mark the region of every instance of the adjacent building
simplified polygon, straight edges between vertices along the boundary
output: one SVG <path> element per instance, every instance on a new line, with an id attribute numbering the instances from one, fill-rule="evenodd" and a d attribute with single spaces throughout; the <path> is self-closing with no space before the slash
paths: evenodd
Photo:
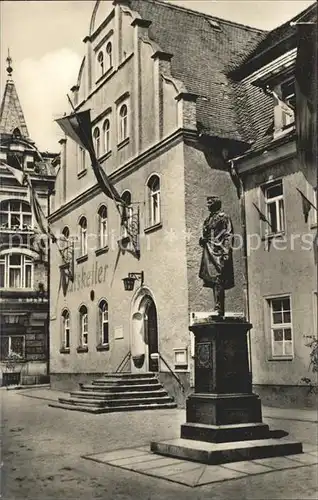
<path id="1" fill-rule="evenodd" d="M 270 206 L 271 186 L 278 215 L 282 213 L 278 182 L 283 178 L 283 194 L 294 186 L 305 190 L 305 181 L 295 166 L 296 160 L 287 159 L 286 174 L 278 174 L 284 167 L 269 169 L 263 154 L 265 137 L 277 151 L 281 143 L 295 149 L 294 137 L 284 130 L 279 138 L 271 125 L 279 113 L 272 94 L 259 88 L 248 61 L 269 36 L 266 32 L 156 0 L 121 0 L 112 3 L 96 1 L 85 42 L 85 53 L 76 83 L 72 89 L 76 111 L 91 110 L 94 146 L 101 165 L 129 207 L 126 216 L 130 230 L 127 232 L 114 202 L 103 194 L 96 180 L 87 154 L 69 138 L 61 139 L 61 165 L 56 179 L 55 194 L 49 220 L 59 242 L 51 248 L 50 338 L 50 370 L 52 387 L 69 389 L 100 374 L 122 370 L 136 372 L 159 371 L 161 380 L 178 399 L 179 389 L 171 373 L 175 371 L 189 391 L 193 385 L 193 343 L 188 327 L 193 316 L 213 310 L 212 291 L 204 288 L 198 276 L 201 254 L 198 243 L 203 220 L 207 213 L 206 196 L 213 194 L 221 196 L 224 210 L 231 216 L 236 234 L 234 257 L 236 287 L 227 293 L 227 312 L 249 315 L 253 324 L 252 343 L 253 369 L 257 386 L 288 385 L 289 376 L 297 386 L 295 364 L 299 374 L 308 368 L 308 354 L 303 345 L 302 333 L 314 331 L 300 310 L 290 312 L 300 292 L 307 304 L 306 317 L 313 313 L 314 278 L 315 269 L 310 251 L 301 259 L 288 249 L 286 259 L 276 252 L 274 257 L 264 246 L 273 239 L 262 233 L 260 248 L 251 254 L 243 243 L 245 232 L 259 234 L 259 212 L 252 207 L 254 202 L 261 212 L 258 197 L 261 193 L 271 215 L 274 209 Z M 274 351 L 265 351 L 264 342 L 274 337 L 270 313 L 278 309 L 287 321 L 287 313 L 293 314 L 292 347 L 265 344 L 283 350 L 282 361 L 271 360 Z M 244 184 L 245 194 L 239 200 L 237 190 L 229 171 L 230 159 L 239 158 L 234 164 Z M 292 208 L 298 214 L 292 220 L 306 231 L 298 197 Z M 292 289 L 295 266 L 305 276 L 297 281 L 298 289 Z M 287 265 L 288 259 L 297 261 L 291 270 Z M 295 178 L 287 175 L 289 167 L 295 170 Z M 273 366 L 277 372 L 276 382 L 271 371 Z M 256 68 L 261 71 L 265 61 Z"/>
<path id="2" fill-rule="evenodd" d="M 48 215 L 49 197 L 54 187 L 55 173 L 51 161 L 57 155 L 40 152 L 30 138 L 24 116 L 12 76 L 11 59 L 8 55 L 7 79 L 0 109 L 0 234 L 1 238 L 0 255 L 0 327 L 1 349 L 0 376 L 2 386 L 14 383 L 31 384 L 48 382 L 48 276 L 47 241 L 40 238 L 31 209 L 27 188 L 18 181 L 16 176 L 4 165 L 8 165 L 18 173 L 27 174 L 30 178 L 41 205 L 44 215 Z"/>
<path id="3" fill-rule="evenodd" d="M 297 28 L 288 22 L 269 33 L 232 76 L 245 84 L 251 84 L 273 96 L 274 111 L 265 122 L 265 133 L 260 135 L 249 151 L 235 162 L 245 189 L 246 227 L 248 238 L 248 285 L 250 320 L 253 325 L 252 338 L 253 381 L 263 401 L 296 403 L 304 406 L 314 400 L 314 394 L 308 395 L 308 389 L 300 380 L 305 377 L 315 380 L 315 374 L 309 372 L 310 350 L 306 345 L 309 341 L 307 336 L 317 336 L 317 158 L 312 162 L 302 162 L 297 154 L 295 118 L 296 107 L 295 74 L 297 46 Z M 306 23 L 317 23 L 317 6 L 313 5 L 294 20 Z M 317 107 L 317 94 L 312 105 Z"/>

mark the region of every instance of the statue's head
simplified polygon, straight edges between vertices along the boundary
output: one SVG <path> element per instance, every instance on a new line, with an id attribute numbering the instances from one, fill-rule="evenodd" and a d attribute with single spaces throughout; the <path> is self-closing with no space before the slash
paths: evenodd
<path id="1" fill-rule="evenodd" d="M 220 209 L 222 205 L 222 203 L 219 197 L 214 195 L 210 195 L 212 196 L 207 196 L 207 205 L 208 209 L 212 212 L 214 212 Z"/>

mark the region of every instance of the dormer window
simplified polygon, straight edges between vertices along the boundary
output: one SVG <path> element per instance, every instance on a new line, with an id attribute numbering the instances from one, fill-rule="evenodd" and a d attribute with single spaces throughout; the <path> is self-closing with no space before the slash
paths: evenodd
<path id="1" fill-rule="evenodd" d="M 281 84 L 281 92 L 283 101 L 289 106 L 293 108 L 294 111 L 296 107 L 295 82 L 293 77 L 287 80 Z"/>
<path id="2" fill-rule="evenodd" d="M 283 133 L 288 132 L 294 124 L 295 120 L 295 110 L 296 106 L 295 91 L 295 84 L 294 77 L 290 77 L 275 86 L 274 91 L 276 95 L 275 101 L 274 114 L 274 119 L 275 127 L 274 137 L 278 137 Z"/>

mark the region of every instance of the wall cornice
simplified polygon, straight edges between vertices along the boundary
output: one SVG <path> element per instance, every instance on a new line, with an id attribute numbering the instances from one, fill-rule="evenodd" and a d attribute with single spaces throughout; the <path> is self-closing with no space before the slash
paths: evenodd
<path id="1" fill-rule="evenodd" d="M 194 132 L 191 130 L 184 129 L 180 128 L 171 134 L 155 144 L 149 147 L 147 150 L 132 158 L 109 175 L 109 178 L 112 183 L 115 183 L 126 177 L 136 170 L 140 168 L 145 164 L 154 159 L 181 142 L 187 140 L 195 141 Z M 49 220 L 51 223 L 57 221 L 61 218 L 92 199 L 102 192 L 98 184 L 96 184 L 74 198 L 59 208 L 50 215 Z"/>

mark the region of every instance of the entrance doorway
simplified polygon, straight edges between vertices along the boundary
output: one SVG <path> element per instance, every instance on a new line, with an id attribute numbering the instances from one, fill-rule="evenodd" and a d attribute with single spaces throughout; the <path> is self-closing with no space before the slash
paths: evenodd
<path id="1" fill-rule="evenodd" d="M 158 359 L 152 359 L 151 355 L 158 352 L 158 337 L 157 314 L 156 307 L 154 302 L 151 297 L 147 297 L 148 301 L 144 319 L 145 323 L 145 339 L 148 346 L 148 367 L 149 371 L 158 371 Z"/>
<path id="2" fill-rule="evenodd" d="M 159 361 L 156 356 L 152 359 L 152 354 L 157 354 L 159 346 L 158 343 L 158 322 L 156 305 L 148 289 L 143 288 L 139 292 L 133 303 L 132 318 L 132 332 L 131 343 L 132 365 L 132 372 L 140 371 L 145 372 L 149 371 L 154 372 L 158 371 Z"/>

